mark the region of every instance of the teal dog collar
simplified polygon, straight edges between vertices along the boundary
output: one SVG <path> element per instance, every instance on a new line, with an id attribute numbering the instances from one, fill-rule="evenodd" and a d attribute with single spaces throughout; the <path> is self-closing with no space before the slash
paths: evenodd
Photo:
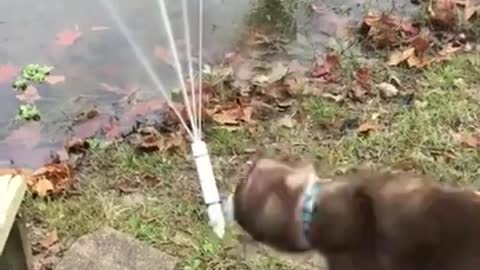
<path id="1" fill-rule="evenodd" d="M 302 211 L 301 216 L 303 227 L 303 231 L 306 239 L 309 239 L 310 235 L 311 224 L 316 204 L 316 198 L 321 189 L 321 182 L 315 181 L 308 185 L 303 195 L 302 206 Z"/>

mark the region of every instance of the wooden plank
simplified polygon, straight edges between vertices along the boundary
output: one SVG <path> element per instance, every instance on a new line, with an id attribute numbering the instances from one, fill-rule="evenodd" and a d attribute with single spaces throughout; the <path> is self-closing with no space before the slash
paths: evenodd
<path id="1" fill-rule="evenodd" d="M 9 234 L 22 201 L 26 190 L 26 184 L 24 178 L 20 175 L 4 175 L 0 177 L 0 254 L 2 253 L 6 242 L 8 238 Z"/>

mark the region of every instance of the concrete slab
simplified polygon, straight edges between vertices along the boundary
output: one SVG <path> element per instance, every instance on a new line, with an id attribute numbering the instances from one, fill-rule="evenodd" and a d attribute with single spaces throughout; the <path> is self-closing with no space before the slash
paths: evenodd
<path id="1" fill-rule="evenodd" d="M 139 269 L 146 270 L 173 270 L 178 260 L 177 258 L 166 254 L 143 243 L 128 235 L 114 230 L 110 228 L 105 228 L 91 234 L 80 237 L 65 254 L 64 257 L 54 270 L 135 270 Z"/>

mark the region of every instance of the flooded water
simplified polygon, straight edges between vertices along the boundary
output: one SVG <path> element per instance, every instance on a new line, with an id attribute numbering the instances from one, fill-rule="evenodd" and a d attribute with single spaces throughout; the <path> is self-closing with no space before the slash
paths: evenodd
<path id="1" fill-rule="evenodd" d="M 0 77 L 0 135 L 3 140 L 0 144 L 0 167 L 13 163 L 17 166 L 37 167 L 47 161 L 53 146 L 63 145 L 63 136 L 72 131 L 72 119 L 90 106 L 110 116 L 102 118 L 103 124 L 107 123 L 118 114 L 117 105 L 125 101 L 127 95 L 138 89 L 136 98 L 151 101 L 161 98 L 161 93 L 155 89 L 126 41 L 99 0 L 68 1 L 52 0 L 35 1 L 31 0 L 17 0 L 0 2 L 0 39 L 0 69 L 5 68 Z M 171 63 L 166 35 L 161 22 L 160 11 L 156 0 L 111 0 L 129 28 L 168 90 L 177 87 L 178 81 Z M 204 62 L 212 64 L 222 60 L 224 54 L 233 49 L 241 37 L 240 33 L 245 26 L 245 20 L 259 0 L 242 1 L 230 0 L 204 0 L 205 9 L 204 26 Z M 316 41 L 310 44 L 310 48 L 319 49 L 328 37 L 335 36 L 344 21 L 351 16 L 359 18 L 367 5 L 389 9 L 392 5 L 391 1 L 346 0 L 340 1 L 326 0 L 314 2 L 315 14 L 297 14 L 299 39 L 293 43 L 292 50 L 305 50 L 301 46 L 304 39 Z M 42 117 L 40 123 L 25 123 L 15 119 L 19 103 L 11 84 L 16 76 L 5 77 L 5 70 L 18 71 L 29 62 L 54 66 L 53 74 L 65 76 L 65 82 L 54 85 L 43 84 L 35 86 L 42 98 L 36 102 Z M 169 13 L 179 49 L 183 48 L 183 31 L 181 1 L 167 1 Z M 198 32 L 198 1 L 189 1 L 193 51 L 197 52 Z M 408 13 L 413 7 L 408 0 L 395 1 L 396 10 Z M 95 122 L 82 125 L 100 125 Z M 92 136 L 86 130 L 85 137 Z"/>

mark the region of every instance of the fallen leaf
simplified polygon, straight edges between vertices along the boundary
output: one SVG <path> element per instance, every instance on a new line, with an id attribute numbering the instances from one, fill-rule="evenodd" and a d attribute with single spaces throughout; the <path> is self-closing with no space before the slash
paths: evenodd
<path id="1" fill-rule="evenodd" d="M 391 54 L 387 63 L 387 65 L 391 66 L 395 66 L 403 62 L 409 58 L 414 54 L 415 50 L 415 48 L 411 47 L 403 51 L 396 51 Z"/>
<path id="2" fill-rule="evenodd" d="M 257 84 L 264 84 L 268 82 L 269 82 L 269 77 L 267 75 L 261 74 L 260 75 L 256 75 L 252 80 L 252 83 Z"/>
<path id="3" fill-rule="evenodd" d="M 284 116 L 277 121 L 279 122 L 277 122 L 279 126 L 288 128 L 290 129 L 294 128 L 295 124 L 295 123 L 291 116 L 290 115 L 286 115 Z"/>
<path id="4" fill-rule="evenodd" d="M 58 242 L 59 240 L 58 234 L 56 230 L 52 230 L 54 231 L 49 232 L 44 239 L 40 240 L 39 243 L 42 247 L 47 249 L 49 248 Z"/>
<path id="5" fill-rule="evenodd" d="M 48 75 L 45 77 L 45 81 L 51 85 L 55 85 L 59 83 L 64 83 L 66 79 L 65 76 L 59 75 Z"/>
<path id="6" fill-rule="evenodd" d="M 418 35 L 413 38 L 409 41 L 410 46 L 412 46 L 415 50 L 415 52 L 422 54 L 426 52 L 430 47 L 430 37 L 426 34 L 422 34 L 424 35 Z"/>
<path id="7" fill-rule="evenodd" d="M 27 102 L 25 103 L 33 104 L 33 103 L 41 98 L 39 94 L 38 95 L 38 90 L 33 86 L 32 85 L 28 85 L 26 89 L 16 96 L 16 98 L 20 101 Z"/>
<path id="8" fill-rule="evenodd" d="M 338 68 L 340 64 L 338 57 L 334 54 L 328 54 L 321 60 L 317 59 L 317 60 L 314 67 L 312 71 L 312 75 L 313 77 L 323 79 L 323 81 L 328 82 L 334 81 L 338 78 L 336 73 Z"/>
<path id="9" fill-rule="evenodd" d="M 69 164 L 64 162 L 56 164 L 57 163 L 48 164 L 36 170 L 32 176 L 27 182 L 27 184 L 33 192 L 37 194 L 41 197 L 46 197 L 50 192 L 53 196 L 59 194 L 71 188 L 73 183 L 73 168 Z"/>
<path id="10" fill-rule="evenodd" d="M 457 22 L 457 16 L 455 11 L 456 5 L 456 0 L 437 0 L 428 2 L 430 3 L 428 8 L 430 13 L 430 19 L 433 24 L 440 27 L 450 27 L 454 26 Z"/>
<path id="11" fill-rule="evenodd" d="M 470 20 L 470 18 L 475 14 L 479 12 L 480 6 L 475 4 L 476 3 L 472 3 L 472 0 L 465 0 L 464 7 L 464 20 L 466 21 Z"/>
<path id="12" fill-rule="evenodd" d="M 57 45 L 66 46 L 70 46 L 74 44 L 82 35 L 82 33 L 77 29 L 73 30 L 65 30 L 57 34 L 56 39 L 56 43 Z"/>
<path id="13" fill-rule="evenodd" d="M 401 27 L 402 31 L 404 31 L 407 35 L 412 36 L 417 35 L 419 31 L 419 29 L 415 27 L 411 21 L 407 20 L 402 20 L 401 23 Z"/>
<path id="14" fill-rule="evenodd" d="M 117 192 L 125 194 L 129 194 L 133 193 L 137 191 L 138 185 L 137 183 L 132 183 L 132 181 L 127 181 L 129 180 L 121 179 L 123 180 L 119 180 L 115 181 L 114 186 L 114 188 Z"/>
<path id="15" fill-rule="evenodd" d="M 369 83 L 370 78 L 370 74 L 368 69 L 364 67 L 362 67 L 357 70 L 356 70 L 354 74 L 355 80 L 352 86 L 352 92 L 354 97 L 358 99 L 362 99 L 368 92 L 370 88 Z"/>
<path id="16" fill-rule="evenodd" d="M 36 192 L 40 197 L 46 197 L 48 193 L 49 192 L 54 190 L 54 187 L 52 183 L 46 179 L 39 179 L 35 184 L 30 187 L 34 190 L 32 191 Z"/>
<path id="17" fill-rule="evenodd" d="M 241 122 L 251 123 L 255 122 L 252 120 L 253 108 L 251 107 L 242 107 L 238 105 L 231 106 L 224 108 L 209 110 L 208 113 L 213 121 L 222 125 L 237 125 Z"/>
<path id="18" fill-rule="evenodd" d="M 468 147 L 472 148 L 476 148 L 480 147 L 480 135 L 478 134 L 473 134 L 463 133 L 461 134 L 460 135 L 460 140 L 462 144 Z"/>
<path id="19" fill-rule="evenodd" d="M 0 65 L 0 84 L 8 83 L 12 83 L 13 80 L 19 70 L 16 66 L 10 64 L 6 64 L 4 65 Z"/>
<path id="20" fill-rule="evenodd" d="M 372 131 L 376 131 L 378 128 L 379 127 L 375 124 L 373 124 L 371 123 L 367 122 L 362 124 L 358 127 L 358 132 L 361 133 L 368 133 Z"/>
<path id="21" fill-rule="evenodd" d="M 132 135 L 129 139 L 130 143 L 134 145 L 137 149 L 143 152 L 179 152 L 183 154 L 187 154 L 187 144 L 182 132 L 173 133 L 169 134 L 161 134 L 155 127 L 151 126 L 147 126 L 142 128 L 138 130 L 136 134 Z"/>
<path id="22" fill-rule="evenodd" d="M 91 29 L 91 31 L 103 31 L 108 30 L 111 28 L 107 26 L 92 26 Z"/>
<path id="23" fill-rule="evenodd" d="M 354 82 L 352 86 L 352 91 L 353 97 L 361 100 L 362 99 L 363 99 L 368 92 L 366 88 L 362 86 L 359 82 L 355 81 Z"/>
<path id="24" fill-rule="evenodd" d="M 379 84 L 378 83 L 377 87 L 382 95 L 384 97 L 388 98 L 393 97 L 397 95 L 399 91 L 395 86 L 389 83 L 384 82 Z"/>
<path id="25" fill-rule="evenodd" d="M 281 62 L 276 62 L 276 63 L 272 65 L 270 72 L 266 74 L 261 74 L 254 77 L 253 76 L 252 82 L 258 84 L 271 84 L 281 80 L 287 75 L 289 69 L 287 65 L 286 65 Z"/>
<path id="26" fill-rule="evenodd" d="M 436 60 L 433 58 L 429 58 L 426 56 L 418 57 L 414 54 L 413 54 L 407 59 L 407 63 L 409 67 L 413 67 L 422 68 L 427 66 L 431 64 L 433 60 Z"/>
<path id="27" fill-rule="evenodd" d="M 383 12 L 369 12 L 364 18 L 363 23 L 359 31 L 366 36 L 369 42 L 369 45 L 375 48 L 381 49 L 387 47 L 392 47 L 400 43 L 404 36 L 409 36 L 416 33 L 416 28 L 408 21 L 404 20 L 389 13 Z"/>
<path id="28" fill-rule="evenodd" d="M 175 67 L 175 63 L 173 55 L 169 49 L 160 46 L 156 46 L 154 49 L 154 56 L 158 59 L 164 63 L 169 65 L 173 67 Z"/>
<path id="29" fill-rule="evenodd" d="M 150 127 L 144 127 L 138 130 L 136 135 L 130 140 L 131 144 L 135 145 L 137 149 L 141 150 L 143 152 L 152 152 L 159 151 L 165 147 L 165 139 L 154 127 L 148 126 Z"/>
<path id="30" fill-rule="evenodd" d="M 465 47 L 461 46 L 453 46 L 453 44 L 449 44 L 443 48 L 439 51 L 437 53 L 440 57 L 444 57 L 455 53 L 462 50 Z"/>
<path id="31" fill-rule="evenodd" d="M 143 181 L 148 188 L 154 188 L 158 186 L 161 182 L 159 178 L 155 175 L 150 175 L 148 174 L 143 176 Z"/>
<path id="32" fill-rule="evenodd" d="M 370 74 L 368 68 L 364 67 L 360 67 L 362 68 L 357 69 L 354 75 L 355 78 L 357 82 L 361 84 L 363 87 L 368 88 L 369 86 Z"/>
<path id="33" fill-rule="evenodd" d="M 75 137 L 74 137 L 67 140 L 66 141 L 64 145 L 64 147 L 68 154 L 69 153 L 83 153 L 86 151 L 88 144 L 85 140 Z"/>
<path id="34" fill-rule="evenodd" d="M 274 64 L 270 73 L 268 76 L 269 80 L 268 81 L 269 83 L 273 83 L 282 79 L 287 75 L 289 68 L 284 64 L 280 62 L 278 62 Z"/>

